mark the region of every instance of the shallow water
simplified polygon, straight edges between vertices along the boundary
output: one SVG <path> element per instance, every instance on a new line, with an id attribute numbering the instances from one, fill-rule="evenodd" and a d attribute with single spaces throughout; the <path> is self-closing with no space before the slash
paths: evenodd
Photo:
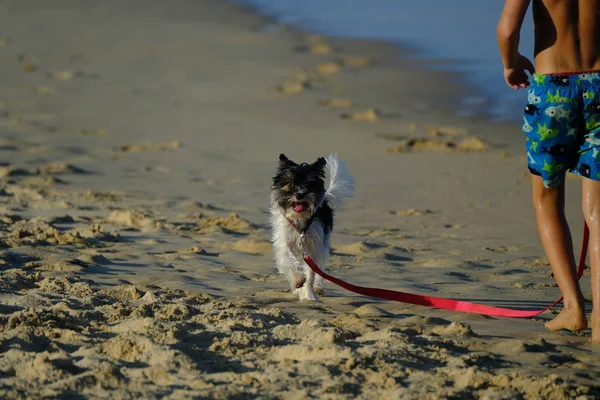
<path id="1" fill-rule="evenodd" d="M 494 120 L 515 121 L 520 119 L 525 93 L 513 91 L 506 86 L 502 77 L 502 67 L 496 43 L 495 34 L 496 25 L 504 2 L 496 1 L 466 0 L 457 1 L 441 0 L 402 1 L 396 0 L 276 0 L 237 0 L 254 7 L 261 13 L 273 17 L 280 22 L 290 24 L 316 33 L 334 36 L 382 40 L 415 49 L 415 57 L 439 60 L 434 67 L 464 73 L 465 82 L 474 86 L 481 92 L 481 97 L 464 99 L 464 109 L 459 113 L 466 115 L 481 112 L 481 104 L 493 104 L 492 109 L 483 111 L 492 115 Z M 531 57 L 533 50 L 532 42 L 533 38 L 531 16 L 527 15 L 521 37 L 521 53 Z"/>

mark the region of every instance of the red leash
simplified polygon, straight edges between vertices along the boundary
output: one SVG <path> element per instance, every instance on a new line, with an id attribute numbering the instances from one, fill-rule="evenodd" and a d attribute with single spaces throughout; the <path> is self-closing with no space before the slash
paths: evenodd
<path id="1" fill-rule="evenodd" d="M 303 259 L 312 270 L 323 278 L 347 290 L 361 295 L 399 302 L 461 312 L 503 317 L 524 318 L 536 316 L 546 311 L 562 301 L 562 297 L 544 309 L 532 310 L 519 310 L 489 306 L 470 302 L 415 294 L 391 290 L 359 286 L 351 284 L 330 275 L 322 271 L 310 257 L 307 253 Z M 582 276 L 585 266 L 589 235 L 589 230 L 586 224 L 584 228 L 582 248 L 577 273 L 578 280 Z"/>

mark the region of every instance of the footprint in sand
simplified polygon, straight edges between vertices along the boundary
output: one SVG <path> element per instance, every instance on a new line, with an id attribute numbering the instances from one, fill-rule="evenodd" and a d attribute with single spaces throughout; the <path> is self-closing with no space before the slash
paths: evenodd
<path id="1" fill-rule="evenodd" d="M 222 246 L 226 249 L 233 250 L 244 253 L 253 254 L 267 254 L 272 252 L 272 245 L 270 242 L 260 239 L 247 238 L 231 243 L 226 243 Z"/>
<path id="2" fill-rule="evenodd" d="M 39 95 L 51 95 L 56 93 L 54 88 L 47 86 L 36 86 L 32 88 L 32 92 Z"/>
<path id="3" fill-rule="evenodd" d="M 450 229 L 459 229 L 465 227 L 465 224 L 457 223 L 459 224 L 445 224 L 441 225 L 445 228 Z"/>
<path id="4" fill-rule="evenodd" d="M 21 67 L 21 71 L 29 73 L 36 72 L 38 68 L 36 64 L 36 61 L 35 57 L 33 57 L 21 54 L 17 56 L 17 59 Z"/>
<path id="5" fill-rule="evenodd" d="M 531 282 L 524 282 L 526 283 L 520 282 L 515 282 L 517 283 L 513 283 L 511 286 L 521 289 L 527 289 L 531 288 L 536 287 L 536 284 Z"/>
<path id="6" fill-rule="evenodd" d="M 23 72 L 31 73 L 37 71 L 37 66 L 33 64 L 21 64 L 21 68 Z"/>
<path id="7" fill-rule="evenodd" d="M 404 239 L 411 238 L 411 236 L 405 233 L 401 233 L 400 229 L 396 228 L 385 228 L 381 229 L 371 229 L 359 230 L 350 234 L 354 236 L 364 237 L 368 236 L 377 237 L 387 237 L 397 239 Z"/>
<path id="8" fill-rule="evenodd" d="M 420 137 L 408 137 L 400 135 L 378 134 L 377 136 L 383 139 L 402 142 L 400 144 L 386 149 L 387 152 L 409 152 L 413 151 L 450 152 L 479 152 L 487 150 L 487 146 L 484 141 L 477 137 L 468 135 L 468 131 L 462 128 L 438 126 L 424 126 L 425 129 L 430 137 L 426 138 Z M 416 125 L 411 124 L 412 129 L 408 129 L 412 131 L 416 130 Z"/>
<path id="9" fill-rule="evenodd" d="M 376 109 L 366 109 L 368 110 L 357 112 L 351 112 L 343 113 L 339 116 L 343 119 L 346 119 L 356 121 L 360 121 L 373 122 L 379 119 L 382 115 L 380 111 Z"/>
<path id="10" fill-rule="evenodd" d="M 341 255 L 363 255 L 377 253 L 378 251 L 389 247 L 387 244 L 379 242 L 367 241 L 362 241 L 354 243 L 348 245 L 337 247 L 334 252 Z"/>
<path id="11" fill-rule="evenodd" d="M 332 62 L 327 62 L 325 63 L 321 63 L 317 65 L 314 71 L 303 69 L 301 69 L 295 72 L 294 76 L 286 79 L 284 83 L 275 87 L 275 90 L 280 93 L 289 95 L 296 94 L 312 89 L 317 85 L 324 83 L 326 78 L 336 73 L 340 70 L 340 65 Z"/>
<path id="12" fill-rule="evenodd" d="M 484 247 L 484 251 L 485 250 L 493 252 L 503 253 L 508 251 L 508 249 L 504 246 L 500 246 L 498 247 Z"/>
<path id="13" fill-rule="evenodd" d="M 53 176 L 33 176 L 29 177 L 25 177 L 18 182 L 26 188 L 35 188 L 51 186 L 56 185 L 64 185 L 68 182 L 66 182 Z"/>
<path id="14" fill-rule="evenodd" d="M 318 347 L 336 344 L 343 343 L 345 338 L 345 332 L 338 328 L 316 320 L 304 320 L 297 325 L 281 325 L 274 327 L 272 331 L 275 338 L 289 340 L 289 339 L 296 340 L 309 345 L 315 345 Z"/>
<path id="15" fill-rule="evenodd" d="M 144 171 L 151 173 L 166 174 L 170 173 L 171 170 L 168 168 L 163 166 L 159 166 L 153 165 L 151 166 L 146 166 L 144 169 Z"/>
<path id="16" fill-rule="evenodd" d="M 224 210 L 222 208 L 213 204 L 196 201 L 185 201 L 182 203 L 182 207 L 189 209 L 197 210 L 198 209 L 203 210 L 220 211 Z"/>
<path id="17" fill-rule="evenodd" d="M 323 55 L 328 54 L 332 54 L 333 50 L 331 46 L 325 43 L 319 43 L 312 45 L 310 48 L 310 52 L 313 54 Z"/>
<path id="18" fill-rule="evenodd" d="M 132 144 L 117 146 L 113 148 L 113 151 L 120 152 L 154 152 L 171 150 L 180 148 L 182 144 L 178 141 L 171 141 L 173 142 L 161 143 L 153 143 L 149 142 L 145 143 Z"/>
<path id="19" fill-rule="evenodd" d="M 201 233 L 217 233 L 217 232 L 229 234 L 246 234 L 258 229 L 255 225 L 248 221 L 242 218 L 237 213 L 233 213 L 226 217 L 221 217 L 209 216 L 202 214 L 192 216 L 187 218 L 188 222 L 193 224 L 192 230 Z"/>
<path id="20" fill-rule="evenodd" d="M 304 90 L 311 89 L 312 85 L 309 81 L 302 81 L 298 82 L 293 82 L 280 85 L 276 86 L 276 91 L 280 93 L 291 95 L 292 94 L 297 94 L 303 92 Z"/>
<path id="21" fill-rule="evenodd" d="M 406 253 L 405 249 L 398 247 L 391 246 L 383 242 L 367 241 L 361 241 L 354 243 L 334 248 L 334 256 L 330 264 L 335 265 L 340 267 L 344 265 L 344 260 L 340 259 L 340 257 L 349 256 L 355 256 L 357 260 L 361 260 L 366 257 L 371 258 L 375 257 L 384 259 L 388 262 L 396 263 L 406 261 L 412 261 L 412 259 L 393 253 L 395 252 Z"/>
<path id="22" fill-rule="evenodd" d="M 208 186 L 217 186 L 229 184 L 233 184 L 240 183 L 242 180 L 239 178 L 226 178 L 210 179 L 206 179 L 199 177 L 194 177 L 189 180 L 192 182 Z M 214 208 L 217 209 L 219 208 Z"/>
<path id="23" fill-rule="evenodd" d="M 439 268 L 458 269 L 465 268 L 468 264 L 468 263 L 452 258 L 437 258 L 435 259 L 429 259 L 418 263 L 419 266 L 427 268 Z"/>
<path id="24" fill-rule="evenodd" d="M 5 151 L 15 151 L 19 150 L 19 146 L 15 142 L 7 140 L 0 140 L 0 150 Z"/>
<path id="25" fill-rule="evenodd" d="M 12 251 L 0 251 L 0 266 L 8 268 L 13 268 L 17 267 L 26 269 L 31 268 L 38 266 L 39 257 L 27 255 L 19 253 Z"/>
<path id="26" fill-rule="evenodd" d="M 90 172 L 79 167 L 70 164 L 64 163 L 51 163 L 44 165 L 37 168 L 35 170 L 38 174 L 42 174 L 42 175 L 46 174 L 50 175 L 61 174 L 89 174 Z"/>
<path id="27" fill-rule="evenodd" d="M 428 209 L 407 209 L 405 210 L 390 211 L 393 215 L 402 216 L 420 216 L 433 213 L 433 211 Z"/>
<path id="28" fill-rule="evenodd" d="M 77 135 L 91 135 L 104 136 L 108 134 L 108 131 L 104 129 L 85 128 L 73 130 L 71 129 L 60 129 L 53 127 L 49 128 L 50 132 L 62 134 Z"/>
<path id="29" fill-rule="evenodd" d="M 114 263 L 109 259 L 101 254 L 97 253 L 93 253 L 87 254 L 83 254 L 79 255 L 78 259 L 86 263 L 102 265 L 111 265 Z"/>
<path id="30" fill-rule="evenodd" d="M 355 56 L 347 56 L 340 59 L 339 58 L 339 63 L 345 67 L 354 68 L 361 68 L 366 67 L 372 65 L 372 61 L 371 59 L 367 57 Z"/>
<path id="31" fill-rule="evenodd" d="M 473 337 L 477 336 L 472 330 L 468 324 L 453 322 L 448 325 L 435 327 L 430 332 L 441 336 L 446 336 L 463 337 L 461 338 L 469 337 Z"/>
<path id="32" fill-rule="evenodd" d="M 399 325 L 406 325 L 429 326 L 433 326 L 448 325 L 451 323 L 446 320 L 441 318 L 431 317 L 427 317 L 416 315 L 415 315 L 401 319 L 398 321 Z"/>
<path id="33" fill-rule="evenodd" d="M 47 78 L 53 80 L 57 80 L 66 81 L 71 80 L 75 78 L 87 78 L 96 79 L 100 76 L 95 73 L 90 73 L 81 71 L 66 70 L 62 71 L 58 71 L 47 73 Z"/>
<path id="34" fill-rule="evenodd" d="M 527 261 L 523 261 L 521 265 L 524 267 L 529 267 L 546 268 L 550 265 L 547 259 L 539 258 L 538 258 L 531 260 Z"/>
<path id="35" fill-rule="evenodd" d="M 467 136 L 469 132 L 468 130 L 463 128 L 443 126 L 431 125 L 425 125 L 424 128 L 430 136 L 438 137 L 439 136 Z"/>
<path id="36" fill-rule="evenodd" d="M 374 318 L 393 317 L 393 314 L 376 306 L 372 304 L 367 304 L 357 308 L 352 312 L 357 316 L 365 318 Z"/>
<path id="37" fill-rule="evenodd" d="M 96 202 L 106 202 L 113 203 L 118 201 L 122 199 L 126 196 L 126 192 L 118 191 L 98 191 L 88 190 L 84 193 L 84 197 L 89 200 Z"/>
<path id="38" fill-rule="evenodd" d="M 341 70 L 341 68 L 340 64 L 333 62 L 323 62 L 325 63 L 320 63 L 316 66 L 316 70 L 319 75 L 326 77 L 330 76 L 337 73 Z"/>
<path id="39" fill-rule="evenodd" d="M 487 145 L 480 139 L 476 137 L 467 137 L 459 141 L 428 138 L 410 138 L 403 143 L 395 146 L 384 149 L 389 153 L 422 152 L 481 152 L 487 150 Z"/>
<path id="40" fill-rule="evenodd" d="M 108 131 L 104 129 L 89 129 L 84 128 L 77 130 L 75 133 L 83 135 L 91 135 L 104 136 L 108 134 Z"/>
<path id="41" fill-rule="evenodd" d="M 35 270 L 38 271 L 42 271 L 72 273 L 76 273 L 88 271 L 92 268 L 101 268 L 99 265 L 86 262 L 77 258 L 73 259 L 67 260 L 62 260 L 39 265 Z"/>
<path id="42" fill-rule="evenodd" d="M 354 331 L 362 335 L 366 333 L 376 331 L 376 325 L 375 321 L 370 320 L 368 315 L 363 316 L 358 314 L 354 313 L 363 307 L 358 307 L 355 312 L 347 313 L 343 313 L 332 319 L 330 322 L 333 326 L 339 327 L 343 329 L 348 330 Z M 379 308 L 375 306 L 371 306 L 376 308 L 375 313 L 379 313 Z M 369 308 L 365 309 L 365 314 L 369 314 Z M 383 310 L 381 310 L 383 313 L 387 313 Z"/>
<path id="43" fill-rule="evenodd" d="M 47 245 L 51 244 L 66 245 L 83 245 L 89 247 L 94 247 L 102 245 L 106 242 L 114 242 L 119 240 L 118 234 L 114 234 L 107 232 L 99 225 L 92 225 L 66 230 L 57 228 L 51 223 L 39 218 L 25 219 L 18 217 L 5 217 L 0 222 L 0 231 L 6 232 L 2 241 L 3 247 L 17 247 L 27 245 Z"/>
<path id="44" fill-rule="evenodd" d="M 66 70 L 62 71 L 58 71 L 49 73 L 48 76 L 49 79 L 58 80 L 62 80 L 64 81 L 73 79 L 75 75 L 74 71 L 70 70 Z"/>
<path id="45" fill-rule="evenodd" d="M 192 246 L 194 247 L 170 251 L 166 251 L 162 253 L 148 253 L 160 258 L 167 259 L 187 259 L 191 258 L 195 255 L 210 255 L 206 250 L 196 246 Z"/>
<path id="46" fill-rule="evenodd" d="M 315 72 L 307 69 L 301 68 L 302 69 L 298 69 L 290 79 L 289 82 L 303 82 L 307 81 L 308 82 L 313 81 L 318 79 L 319 77 Z"/>
<path id="47" fill-rule="evenodd" d="M 21 151 L 26 154 L 41 154 L 50 152 L 55 150 L 56 149 L 51 147 L 45 146 L 37 146 L 33 145 L 35 146 L 24 147 Z"/>
<path id="48" fill-rule="evenodd" d="M 333 53 L 333 49 L 329 44 L 325 43 L 315 43 L 311 45 L 304 45 L 298 46 L 293 50 L 297 52 L 308 53 L 318 55 L 327 55 Z"/>
<path id="49" fill-rule="evenodd" d="M 556 350 L 556 346 L 549 343 L 542 339 L 510 339 L 501 341 L 490 346 L 489 350 L 495 353 L 519 355 L 525 353 L 551 352 Z"/>
<path id="50" fill-rule="evenodd" d="M 353 102 L 351 100 L 343 99 L 325 99 L 319 101 L 320 104 L 325 107 L 338 109 L 349 108 L 353 106 Z"/>
<path id="51" fill-rule="evenodd" d="M 153 218 L 149 214 L 133 210 L 113 210 L 107 218 L 107 221 L 143 232 L 150 232 L 157 231 L 163 228 L 163 223 L 158 221 Z"/>
<path id="52" fill-rule="evenodd" d="M 68 174 L 87 174 L 89 172 L 73 165 L 64 163 L 51 163 L 38 167 L 22 168 L 7 166 L 0 167 L 0 177 L 19 176 L 55 175 Z"/>

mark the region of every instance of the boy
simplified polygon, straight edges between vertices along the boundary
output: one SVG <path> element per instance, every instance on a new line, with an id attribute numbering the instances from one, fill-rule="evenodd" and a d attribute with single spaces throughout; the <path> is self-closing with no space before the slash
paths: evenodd
<path id="1" fill-rule="evenodd" d="M 529 170 L 531 174 L 533 199 L 538 231 L 556 281 L 564 298 L 564 308 L 553 320 L 546 323 L 547 329 L 579 331 L 587 328 L 588 324 L 584 311 L 584 299 L 576 278 L 575 260 L 570 232 L 564 213 L 565 191 L 565 174 L 567 170 L 582 176 L 583 214 L 590 231 L 589 258 L 591 271 L 593 306 L 591 321 L 593 343 L 600 343 L 600 2 L 593 0 L 505 0 L 505 4 L 497 29 L 497 37 L 503 63 L 505 81 L 513 89 L 530 87 L 523 117 L 523 130 L 525 134 Z M 532 1 L 535 39 L 535 69 L 530 60 L 518 53 L 520 28 L 530 2 Z M 531 86 L 526 71 L 533 75 Z"/>

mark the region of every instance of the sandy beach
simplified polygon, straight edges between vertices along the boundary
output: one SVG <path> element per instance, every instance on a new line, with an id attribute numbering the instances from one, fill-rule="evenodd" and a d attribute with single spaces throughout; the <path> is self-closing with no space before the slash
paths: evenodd
<path id="1" fill-rule="evenodd" d="M 460 98 L 473 92 L 456 74 L 437 72 L 429 64 L 404 57 L 403 51 L 383 43 L 321 37 L 277 24 L 240 6 L 217 0 L 126 1 L 8 0 L 0 3 L 0 374 L 0 398 L 9 398 L 422 399 L 592 399 L 600 397 L 600 346 L 590 344 L 590 332 L 548 332 L 543 326 L 561 307 L 529 319 L 493 318 L 365 298 L 328 284 L 320 302 L 298 302 L 274 267 L 268 222 L 269 190 L 280 152 L 294 160 L 311 162 L 332 152 L 346 161 L 356 181 L 356 197 L 336 215 L 328 272 L 355 284 L 524 309 L 544 308 L 560 296 L 536 233 L 520 124 L 492 124 L 483 117 L 460 117 Z M 580 184 L 573 176 L 568 181 L 568 212 L 578 253 L 581 241 Z M 588 269 L 581 283 L 591 308 Z"/>

